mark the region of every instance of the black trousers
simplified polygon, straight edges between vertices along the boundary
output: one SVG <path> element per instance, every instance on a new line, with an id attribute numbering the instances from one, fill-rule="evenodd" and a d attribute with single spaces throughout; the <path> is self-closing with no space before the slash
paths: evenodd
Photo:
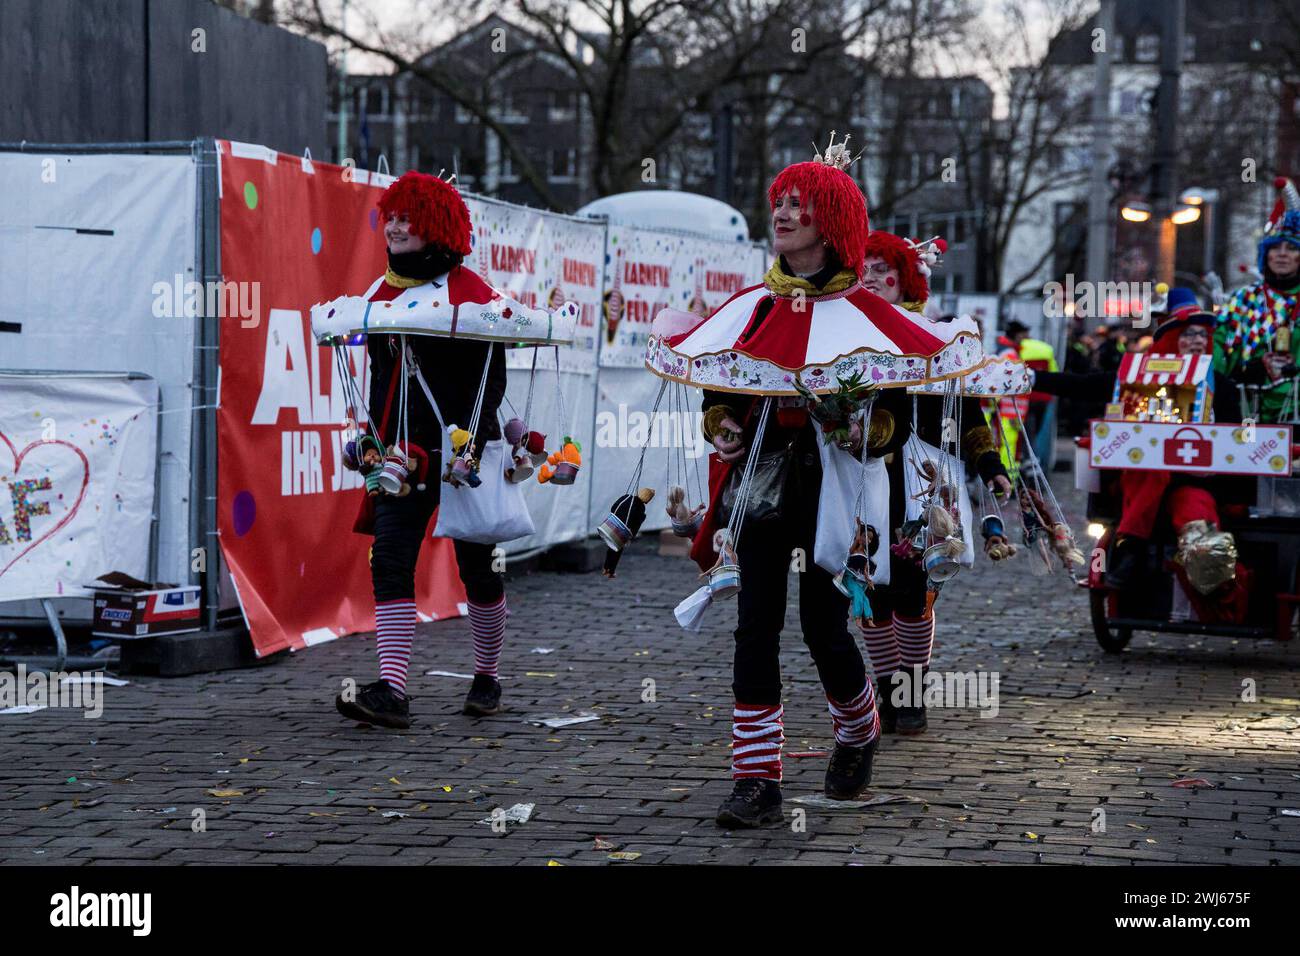
<path id="1" fill-rule="evenodd" d="M 773 706 L 781 704 L 781 683 L 779 663 L 780 633 L 785 623 L 788 581 L 794 549 L 802 549 L 804 571 L 797 572 L 801 629 L 827 695 L 845 704 L 861 693 L 867 681 L 863 658 L 847 626 L 849 601 L 833 584 L 832 575 L 815 564 L 813 560 L 820 468 L 815 458 L 810 462 L 804 453 L 795 456 L 795 466 L 802 469 L 797 493 L 787 486 L 783 517 L 766 522 L 744 522 L 737 550 L 741 571 L 732 689 L 738 703 Z"/>
<path id="2" fill-rule="evenodd" d="M 415 574 L 417 559 L 438 499 L 436 489 L 423 492 L 412 491 L 409 495 L 400 498 L 389 495 L 378 495 L 375 506 L 374 539 L 371 560 L 372 581 L 376 603 L 415 598 Z M 494 604 L 503 596 L 504 587 L 501 575 L 492 569 L 492 557 L 495 545 L 453 540 L 460 578 L 465 587 L 468 599 L 475 604 Z"/>
<path id="3" fill-rule="evenodd" d="M 917 561 L 898 557 L 890 552 L 890 584 L 878 585 L 868 593 L 874 620 L 881 625 L 895 612 L 904 617 L 919 618 L 925 614 L 928 582 L 926 572 Z"/>

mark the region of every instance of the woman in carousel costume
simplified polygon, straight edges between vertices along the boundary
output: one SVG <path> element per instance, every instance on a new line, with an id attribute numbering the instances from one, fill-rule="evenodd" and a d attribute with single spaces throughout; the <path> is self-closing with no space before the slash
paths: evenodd
<path id="1" fill-rule="evenodd" d="M 740 291 L 705 320 L 666 309 L 655 318 L 646 365 L 659 376 L 704 389 L 702 431 L 716 450 L 710 461 L 710 503 L 690 555 L 709 575 L 709 584 L 677 608 L 678 621 L 692 630 L 698 626 L 694 610 L 734 594 L 738 604 L 733 663 L 732 793 L 717 813 L 719 826 L 753 827 L 780 820 L 783 729 L 779 642 L 786 615 L 788 574 L 798 572 L 800 625 L 826 694 L 835 743 L 825 774 L 824 791 L 830 799 L 853 800 L 868 787 L 879 729 L 874 691 L 847 621 L 851 605 L 856 615 L 868 614 L 868 593 L 860 588 L 851 600 L 837 583 L 837 572 L 850 573 L 866 589 L 884 555 L 871 552 L 884 520 L 862 523 L 860 508 L 867 474 L 884 476 L 879 457 L 899 448 L 909 435 L 906 385 L 958 373 L 979 355 L 972 324 L 963 337 L 935 335 L 925 323 L 862 288 L 862 265 L 869 224 L 864 196 L 847 170 L 852 158 L 833 139 L 824 156 L 785 168 L 768 188 L 777 259 L 760 284 Z"/>
<path id="2" fill-rule="evenodd" d="M 1274 182 L 1281 192 L 1259 245 L 1257 266 L 1262 281 L 1237 290 L 1221 308 L 1214 340 L 1214 370 L 1217 376 L 1260 388 L 1260 399 L 1255 418 L 1262 423 L 1300 420 L 1297 395 L 1297 366 L 1300 362 L 1300 335 L 1295 334 L 1300 311 L 1300 194 L 1290 179 L 1280 178 Z"/>
<path id="3" fill-rule="evenodd" d="M 875 588 L 870 599 L 875 612 L 872 621 L 861 627 L 876 680 L 882 732 L 912 735 L 924 732 L 928 723 L 919 686 L 911 694 L 903 691 L 929 668 L 935 634 L 934 595 L 918 556 L 900 556 L 898 548 L 890 548 L 890 583 Z M 863 287 L 909 311 L 921 314 L 929 297 L 929 272 L 944 248 L 940 239 L 920 243 L 880 231 L 873 231 L 867 241 Z M 960 445 L 967 462 L 996 495 L 1009 496 L 1012 487 L 977 398 L 961 397 L 960 416 L 964 429 Z M 908 495 L 904 469 L 925 466 L 910 452 L 910 445 L 901 452 L 889 455 L 886 460 L 890 473 L 890 542 L 904 523 Z M 935 446 L 945 445 L 941 396 L 918 394 L 913 432 L 922 441 Z"/>
<path id="4" fill-rule="evenodd" d="M 501 436 L 497 413 L 506 388 L 506 362 L 502 344 L 466 338 L 371 333 L 366 337 L 371 371 L 368 405 L 371 432 L 389 453 L 396 444 L 409 460 L 420 459 L 423 465 L 399 493 L 387 493 L 376 487 L 374 464 L 362 456 L 375 454 L 362 447 L 354 464 L 367 473 L 367 493 L 355 530 L 373 535 L 370 560 L 374 597 L 380 679 L 357 690 L 352 700 L 340 695 L 335 703 L 340 713 L 352 719 L 394 728 L 410 727 L 406 682 L 416 620 L 415 573 L 418 556 L 440 497 L 443 428 L 472 422 L 477 395 L 482 394 L 475 448 Z M 378 201 L 387 248 L 388 270 L 367 297 L 372 304 L 391 303 L 409 289 L 424 288 L 454 305 L 487 304 L 497 293 L 461 261 L 471 250 L 469 210 L 453 185 L 437 177 L 410 171 L 389 186 Z M 474 676 L 463 708 L 466 714 L 483 716 L 498 712 L 501 689 L 497 673 L 506 620 L 506 602 L 502 577 L 492 567 L 493 544 L 453 540 L 459 575 L 464 585 L 474 647 Z M 445 421 L 441 422 L 419 390 L 427 384 Z M 403 424 L 398 411 L 408 391 L 415 393 Z M 405 364 L 398 343 L 408 342 Z"/>

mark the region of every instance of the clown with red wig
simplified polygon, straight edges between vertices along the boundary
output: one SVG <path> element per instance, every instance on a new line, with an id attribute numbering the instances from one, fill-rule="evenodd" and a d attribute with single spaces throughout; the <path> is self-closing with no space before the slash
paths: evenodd
<path id="1" fill-rule="evenodd" d="M 741 578 L 733 669 L 733 792 L 718 811 L 717 822 L 724 827 L 755 827 L 780 820 L 783 726 L 778 640 L 786 618 L 787 584 L 792 554 L 814 555 L 822 471 L 818 445 L 823 437 L 802 399 L 781 399 L 756 448 L 758 395 L 724 388 L 704 391 L 702 429 L 724 469 L 757 455 L 756 471 L 769 475 L 767 497 L 761 507 L 750 507 L 736 548 Z M 763 278 L 762 296 L 745 289 L 755 303 L 734 348 L 796 355 L 808 333 L 809 312 L 839 298 L 897 320 L 896 312 L 861 286 L 869 230 L 866 201 L 843 160 L 828 149 L 827 157 L 788 166 L 768 188 L 777 259 Z M 832 799 L 855 799 L 868 786 L 879 727 L 875 696 L 860 652 L 847 627 L 849 600 L 837 589 L 831 573 L 809 560 L 799 576 L 799 612 L 804 641 L 814 658 L 827 700 L 836 743 L 825 776 L 825 794 Z M 882 456 L 901 446 L 908 434 L 908 400 L 903 388 L 882 389 L 865 427 L 856 418 L 841 446 L 856 455 L 866 441 L 871 456 Z M 718 491 L 691 554 L 703 567 L 713 560 L 713 538 L 722 502 Z M 859 312 L 853 321 L 865 325 L 870 321 Z"/>
<path id="2" fill-rule="evenodd" d="M 874 618 L 861 627 L 877 685 L 882 732 L 916 736 L 927 730 L 927 716 L 921 693 L 906 693 L 906 685 L 921 682 L 930 664 L 936 630 L 934 595 L 918 556 L 900 554 L 898 549 L 890 548 L 890 583 L 876 587 L 871 596 Z M 886 300 L 911 312 L 922 313 L 929 298 L 931 270 L 947 247 L 940 237 L 921 242 L 874 230 L 866 243 L 863 286 Z M 960 401 L 960 419 L 963 424 L 960 446 L 967 464 L 996 495 L 1009 496 L 1012 486 L 977 398 L 963 397 Z M 905 521 L 908 496 L 904 470 L 915 467 L 927 456 L 909 448 L 888 458 L 886 463 L 890 473 L 890 529 L 900 529 Z M 943 446 L 941 396 L 918 395 L 913 431 L 918 440 L 932 446 Z"/>
<path id="3" fill-rule="evenodd" d="M 371 328 L 366 339 L 371 369 L 367 429 L 386 450 L 398 442 L 407 457 L 423 464 L 400 494 L 366 494 L 355 530 L 373 535 L 370 559 L 374 597 L 380 679 L 336 700 L 337 710 L 350 718 L 397 729 L 411 726 L 406 684 L 416 619 L 415 574 L 417 559 L 440 496 L 439 465 L 443 432 L 453 424 L 473 422 L 477 404 L 479 426 L 472 439 L 475 449 L 502 437 L 497 412 L 506 389 L 506 364 L 503 344 L 466 337 L 386 334 Z M 368 293 L 368 301 L 379 307 L 418 287 L 454 307 L 495 302 L 500 295 L 462 262 L 472 249 L 469 211 L 454 185 L 437 177 L 410 171 L 390 185 L 378 201 L 387 249 L 387 271 Z M 493 569 L 493 544 L 453 539 L 459 575 L 464 585 L 474 646 L 474 676 L 463 711 L 481 717 L 499 709 L 498 662 L 504 638 L 506 603 L 502 577 Z M 424 399 L 409 402 L 402 422 L 406 393 L 419 391 L 410 376 L 429 389 L 445 422 Z M 405 363 L 401 354 L 401 341 L 406 341 Z"/>

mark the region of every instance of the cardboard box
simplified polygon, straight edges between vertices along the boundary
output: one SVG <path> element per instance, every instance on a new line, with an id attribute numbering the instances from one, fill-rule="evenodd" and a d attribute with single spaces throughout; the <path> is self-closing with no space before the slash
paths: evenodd
<path id="1" fill-rule="evenodd" d="M 176 586 L 171 584 L 142 582 L 120 572 L 112 572 L 87 585 L 95 591 L 92 630 L 93 636 L 126 639 L 140 639 L 159 635 L 200 631 L 201 588 L 197 585 Z"/>

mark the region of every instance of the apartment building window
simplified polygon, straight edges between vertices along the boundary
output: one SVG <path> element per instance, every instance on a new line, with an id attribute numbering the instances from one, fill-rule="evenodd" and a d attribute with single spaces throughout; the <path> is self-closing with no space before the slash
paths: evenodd
<path id="1" fill-rule="evenodd" d="M 515 93 L 507 91 L 501 96 L 500 111 L 500 118 L 503 123 L 510 123 L 514 124 L 527 123 L 529 120 L 524 103 L 516 103 Z"/>
<path id="2" fill-rule="evenodd" d="M 502 183 L 515 183 L 519 181 L 519 177 L 513 168 L 513 163 L 511 155 L 507 152 L 503 151 L 500 157 L 499 164 L 499 178 Z"/>
<path id="3" fill-rule="evenodd" d="M 1135 56 L 1135 61 L 1146 63 L 1155 62 L 1159 59 L 1160 39 L 1159 34 L 1142 34 L 1137 37 Z"/>
<path id="4" fill-rule="evenodd" d="M 548 179 L 553 182 L 574 182 L 577 177 L 577 148 L 568 149 L 553 149 L 549 151 Z"/>
<path id="5" fill-rule="evenodd" d="M 468 124 L 479 122 L 478 117 L 473 114 L 465 107 L 457 102 L 455 109 L 455 120 L 457 124 Z"/>
<path id="6" fill-rule="evenodd" d="M 548 118 L 550 122 L 571 122 L 576 119 L 577 111 L 577 92 L 572 90 L 552 90 L 549 95 Z"/>

